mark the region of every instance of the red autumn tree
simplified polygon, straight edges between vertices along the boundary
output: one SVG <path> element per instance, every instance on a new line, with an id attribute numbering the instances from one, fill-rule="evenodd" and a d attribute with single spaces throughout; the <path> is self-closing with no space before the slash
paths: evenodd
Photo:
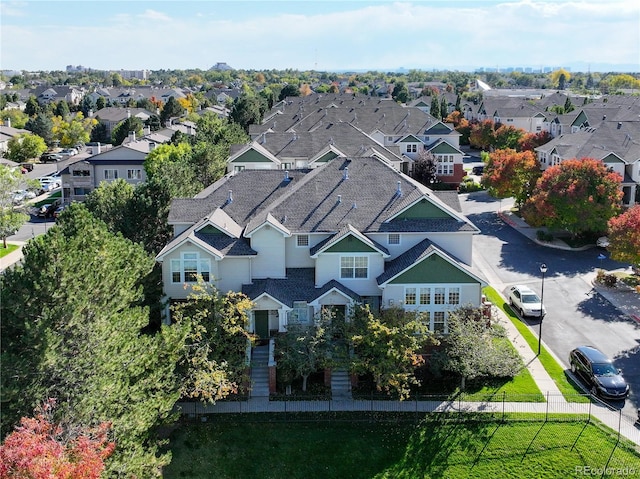
<path id="1" fill-rule="evenodd" d="M 457 110 L 452 111 L 445 119 L 445 123 L 452 123 L 455 129 L 467 127 L 469 126 L 469 121 L 464 117 L 463 113 Z"/>
<path id="2" fill-rule="evenodd" d="M 494 122 L 491 120 L 485 120 L 471 126 L 470 141 L 471 146 L 484 150 L 488 150 L 495 142 L 494 129 Z"/>
<path id="3" fill-rule="evenodd" d="M 51 399 L 36 411 L 34 418 L 22 418 L 19 426 L 7 436 L 0 448 L 0 477 L 11 479 L 98 479 L 105 469 L 104 460 L 110 456 L 115 448 L 115 444 L 108 441 L 109 423 L 104 423 L 92 430 L 77 430 L 54 423 L 52 418 L 55 401 Z"/>
<path id="4" fill-rule="evenodd" d="M 513 149 L 494 150 L 490 155 L 483 176 L 483 183 L 492 195 L 499 198 L 514 197 L 519 208 L 524 202 L 531 194 L 537 180 L 541 175 L 539 164 L 533 152 L 517 152 Z"/>
<path id="5" fill-rule="evenodd" d="M 640 205 L 636 204 L 625 212 L 619 215 L 610 219 L 608 223 L 609 229 L 609 245 L 608 249 L 612 258 L 618 261 L 628 262 L 640 266 Z"/>
<path id="6" fill-rule="evenodd" d="M 537 182 L 534 193 L 526 202 L 523 209 L 523 216 L 532 227 L 544 225 L 553 230 L 566 230 L 575 236 L 587 232 L 601 232 L 606 230 L 608 221 L 619 213 L 622 196 L 621 184 L 622 176 L 608 169 L 602 161 L 588 158 L 566 160 L 546 170 Z"/>
<path id="7" fill-rule="evenodd" d="M 518 151 L 533 151 L 537 147 L 545 144 L 549 142 L 552 138 L 551 134 L 547 131 L 541 131 L 537 133 L 528 133 L 521 137 L 518 143 Z"/>
<path id="8" fill-rule="evenodd" d="M 526 132 L 522 129 L 516 128 L 510 125 L 500 125 L 495 131 L 492 146 L 496 149 L 516 149 L 521 138 Z"/>

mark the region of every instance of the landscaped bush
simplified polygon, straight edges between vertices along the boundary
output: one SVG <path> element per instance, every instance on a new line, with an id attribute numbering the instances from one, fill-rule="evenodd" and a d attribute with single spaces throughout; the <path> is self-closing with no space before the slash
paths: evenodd
<path id="1" fill-rule="evenodd" d="M 459 193 L 467 193 L 484 190 L 484 187 L 480 184 L 476 182 L 470 177 L 465 177 L 462 181 L 459 186 Z"/>
<path id="2" fill-rule="evenodd" d="M 552 234 L 544 231 L 545 230 L 537 230 L 536 235 L 536 236 L 539 241 L 552 242 L 554 238 Z"/>
<path id="3" fill-rule="evenodd" d="M 599 269 L 597 272 L 596 281 L 601 284 L 607 287 L 615 287 L 617 283 L 617 277 L 613 274 L 606 273 L 604 270 Z"/>

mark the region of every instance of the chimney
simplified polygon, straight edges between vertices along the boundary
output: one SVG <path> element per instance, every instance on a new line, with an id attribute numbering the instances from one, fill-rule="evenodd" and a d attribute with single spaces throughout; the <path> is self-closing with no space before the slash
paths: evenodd
<path id="1" fill-rule="evenodd" d="M 6 126 L 10 128 L 11 128 L 11 118 L 7 118 L 6 121 Z"/>
<path id="2" fill-rule="evenodd" d="M 127 118 L 130 118 L 131 116 L 131 112 L 129 108 L 127 111 Z"/>
<path id="3" fill-rule="evenodd" d="M 97 143 L 96 154 L 100 154 L 101 152 L 101 143 L 99 142 Z"/>
<path id="4" fill-rule="evenodd" d="M 149 151 L 153 151 L 154 150 L 156 146 L 155 142 L 149 142 Z"/>
<path id="5" fill-rule="evenodd" d="M 343 180 L 347 180 L 349 179 L 348 168 L 349 167 L 345 167 L 343 171 Z"/>
<path id="6" fill-rule="evenodd" d="M 150 126 L 145 126 L 144 129 L 144 135 L 149 135 L 151 133 Z"/>
<path id="7" fill-rule="evenodd" d="M 136 140 L 136 136 L 135 131 L 129 131 L 128 136 L 128 141 L 131 142 L 135 142 Z"/>

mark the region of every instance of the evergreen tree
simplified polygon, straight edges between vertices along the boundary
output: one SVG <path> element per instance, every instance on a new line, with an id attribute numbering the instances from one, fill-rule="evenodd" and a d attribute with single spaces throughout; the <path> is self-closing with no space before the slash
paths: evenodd
<path id="1" fill-rule="evenodd" d="M 45 143 L 52 147 L 54 138 L 53 131 L 53 123 L 49 117 L 42 113 L 38 113 L 34 118 L 30 118 L 25 125 L 25 129 L 29 130 L 34 134 L 44 139 Z"/>
<path id="2" fill-rule="evenodd" d="M 148 309 L 140 307 L 142 299 L 142 281 L 152 270 L 155 261 L 142 248 L 119 235 L 111 234 L 104 223 L 94 218 L 83 205 L 74 203 L 60 216 L 59 222 L 44 235 L 36 237 L 25 246 L 23 263 L 5 272 L 1 286 L 2 344 L 3 427 L 7 430 L 19 417 L 28 415 L 36 404 L 47 398 L 57 398 L 60 416 L 79 427 L 111 422 L 117 447 L 107 462 L 107 477 L 160 477 L 161 468 L 170 458 L 160 450 L 156 430 L 172 418 L 172 409 L 179 396 L 175 368 L 182 354 L 186 330 L 180 327 L 164 327 L 156 334 L 142 333 L 149 321 Z"/>
<path id="3" fill-rule="evenodd" d="M 440 104 L 436 95 L 432 95 L 430 108 L 430 112 L 429 112 L 431 116 L 438 120 L 441 119 L 440 106 Z"/>
<path id="4" fill-rule="evenodd" d="M 448 103 L 445 95 L 442 95 L 441 98 L 440 109 L 440 113 L 441 119 L 445 119 L 448 114 Z"/>

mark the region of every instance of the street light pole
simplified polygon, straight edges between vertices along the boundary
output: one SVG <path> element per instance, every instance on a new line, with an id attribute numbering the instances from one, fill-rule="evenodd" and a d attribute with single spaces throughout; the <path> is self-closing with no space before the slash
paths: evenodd
<path id="1" fill-rule="evenodd" d="M 544 263 L 540 265 L 540 271 L 542 275 L 541 303 L 540 318 L 539 328 L 538 347 L 538 351 L 537 355 L 539 356 L 541 352 L 542 325 L 544 316 L 544 305 L 543 301 L 544 295 L 544 282 L 545 274 L 547 271 L 547 265 Z"/>

